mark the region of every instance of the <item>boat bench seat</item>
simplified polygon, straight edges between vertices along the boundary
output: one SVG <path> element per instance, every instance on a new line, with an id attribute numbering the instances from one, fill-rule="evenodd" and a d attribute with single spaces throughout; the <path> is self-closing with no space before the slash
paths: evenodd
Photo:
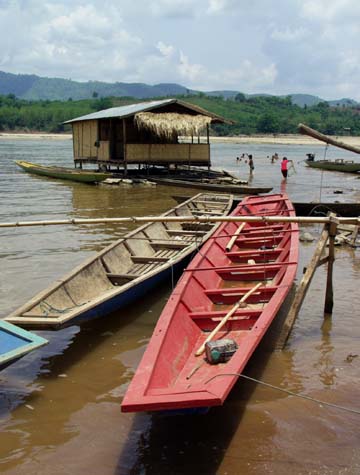
<path id="1" fill-rule="evenodd" d="M 189 317 L 193 320 L 211 319 L 214 321 L 219 321 L 226 316 L 227 310 L 215 311 L 207 310 L 209 311 L 203 311 L 193 312 L 189 313 Z M 235 319 L 240 317 L 244 319 L 255 317 L 259 317 L 262 313 L 262 309 L 240 308 L 235 312 L 231 318 Z"/>
<path id="2" fill-rule="evenodd" d="M 158 262 L 165 262 L 169 259 L 167 257 L 151 256 L 132 256 L 131 259 L 134 263 L 148 263 L 153 262 L 151 263 Z"/>
<path id="3" fill-rule="evenodd" d="M 239 288 L 215 289 L 208 289 L 203 291 L 209 299 L 215 304 L 220 305 L 234 304 L 239 300 L 249 291 L 249 287 L 237 287 Z M 265 286 L 259 288 L 256 292 L 249 296 L 246 302 L 250 304 L 257 303 L 261 303 L 268 302 L 272 296 L 278 288 L 278 286 Z"/>
<path id="4" fill-rule="evenodd" d="M 158 241 L 159 242 L 153 241 L 151 241 L 150 244 L 154 249 L 165 249 L 163 248 L 172 249 L 180 249 L 184 248 L 188 246 L 188 243 L 181 242 L 175 241 L 169 242 L 171 241 L 166 242 Z"/>
<path id="5" fill-rule="evenodd" d="M 112 283 L 117 284 L 124 284 L 125 282 L 133 280 L 139 277 L 139 275 L 135 274 L 129 274 L 131 273 L 126 274 L 122 274 L 108 273 L 107 271 L 106 275 L 111 281 Z"/>
<path id="6" fill-rule="evenodd" d="M 168 229 L 167 231 L 169 235 L 174 235 L 191 236 L 195 236 L 197 235 L 202 236 L 206 234 L 207 232 L 208 231 L 190 230 L 172 230 Z"/>

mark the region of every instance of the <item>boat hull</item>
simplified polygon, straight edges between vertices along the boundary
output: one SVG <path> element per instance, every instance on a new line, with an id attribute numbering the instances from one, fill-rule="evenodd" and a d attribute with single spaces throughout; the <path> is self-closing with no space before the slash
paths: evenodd
<path id="1" fill-rule="evenodd" d="M 131 287 L 127 290 L 116 295 L 106 300 L 84 312 L 75 318 L 62 323 L 53 322 L 55 323 L 50 327 L 54 329 L 64 328 L 70 325 L 79 325 L 99 318 L 103 318 L 114 312 L 118 311 L 136 301 L 167 280 L 172 278 L 176 279 L 190 260 L 191 256 L 185 256 L 184 258 L 171 268 L 167 268 L 151 277 L 144 280 L 135 286 Z M 50 322 L 44 319 L 43 323 L 45 328 L 48 328 Z M 32 322 L 29 323 L 22 326 L 28 326 L 31 328 L 34 326 Z M 36 327 L 40 327 L 42 325 L 36 325 Z"/>
<path id="2" fill-rule="evenodd" d="M 104 180 L 112 176 L 110 173 L 106 173 L 94 172 L 82 170 L 70 169 L 58 167 L 48 167 L 37 164 L 32 163 L 23 161 L 16 161 L 16 164 L 25 171 L 32 174 L 53 178 L 73 181 L 85 183 L 96 183 Z"/>
<path id="3" fill-rule="evenodd" d="M 244 194 L 256 194 L 267 193 L 271 191 L 273 187 L 255 187 L 240 185 L 233 184 L 229 183 L 225 184 L 217 184 L 205 182 L 185 180 L 160 178 L 151 176 L 150 180 L 160 185 L 174 186 L 178 187 L 182 187 L 207 190 L 217 192 L 233 193 Z"/>
<path id="4" fill-rule="evenodd" d="M 360 163 L 349 163 L 345 161 L 341 161 L 337 162 L 335 161 L 321 160 L 317 161 L 307 160 L 305 162 L 309 167 L 314 168 L 330 171 L 334 171 L 350 173 L 355 173 L 360 171 Z"/>
<path id="5" fill-rule="evenodd" d="M 121 406 L 123 412 L 156 411 L 209 407 L 222 405 L 277 314 L 293 283 L 296 273 L 298 257 L 298 225 L 294 223 L 257 223 L 241 224 L 237 223 L 223 223 L 191 262 L 174 290 L 159 319 L 147 349 L 126 394 Z M 295 212 L 285 194 L 263 197 L 248 197 L 243 200 L 233 214 L 237 215 L 282 216 L 294 216 Z M 218 364 L 211 364 L 203 352 L 199 353 L 209 335 L 215 332 L 210 341 L 229 339 L 238 346 L 231 358 Z M 220 322 L 223 326 L 218 328 Z"/>
<path id="6" fill-rule="evenodd" d="M 182 270 L 186 262 L 202 243 L 213 233 L 220 223 L 211 222 L 211 216 L 228 214 L 232 205 L 232 195 L 215 195 L 204 193 L 193 197 L 164 214 L 171 217 L 204 215 L 210 218 L 208 223 L 182 223 L 175 222 L 167 223 L 155 222 L 146 224 L 134 230 L 76 268 L 69 274 L 63 277 L 4 319 L 21 327 L 36 328 L 49 328 L 56 329 L 107 315 L 136 300 L 161 282 Z"/>

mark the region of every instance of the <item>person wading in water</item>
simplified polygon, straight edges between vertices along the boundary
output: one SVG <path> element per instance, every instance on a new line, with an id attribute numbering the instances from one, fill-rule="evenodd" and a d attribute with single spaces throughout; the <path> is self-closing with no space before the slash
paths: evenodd
<path id="1" fill-rule="evenodd" d="M 281 172 L 283 176 L 284 180 L 286 180 L 288 175 L 288 164 L 291 163 L 292 165 L 293 161 L 292 160 L 288 160 L 287 157 L 283 157 L 281 164 Z"/>

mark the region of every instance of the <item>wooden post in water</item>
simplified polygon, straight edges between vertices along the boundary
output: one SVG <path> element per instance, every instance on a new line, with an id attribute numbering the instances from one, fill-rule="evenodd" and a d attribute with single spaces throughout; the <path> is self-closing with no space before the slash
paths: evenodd
<path id="1" fill-rule="evenodd" d="M 335 240 L 337 229 L 339 222 L 334 213 L 329 213 L 330 222 L 328 226 L 329 228 L 329 252 L 327 262 L 328 263 L 326 288 L 325 303 L 324 310 L 325 314 L 332 314 L 333 306 L 333 268 L 335 257 Z"/>
<path id="2" fill-rule="evenodd" d="M 127 144 L 126 131 L 126 119 L 124 118 L 122 119 L 123 131 L 123 150 L 124 158 L 123 156 L 124 164 L 124 176 L 127 176 L 127 157 L 126 148 Z"/>
<path id="3" fill-rule="evenodd" d="M 281 333 L 276 348 L 283 349 L 288 339 L 308 289 L 316 269 L 320 265 L 327 262 L 327 258 L 320 260 L 328 240 L 329 233 L 327 224 L 325 224 L 313 256 L 306 270 L 298 287 L 290 309 L 283 325 Z"/>

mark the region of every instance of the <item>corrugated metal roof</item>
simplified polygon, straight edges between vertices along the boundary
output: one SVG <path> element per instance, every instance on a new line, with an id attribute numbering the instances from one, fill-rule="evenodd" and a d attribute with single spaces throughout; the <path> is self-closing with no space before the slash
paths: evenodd
<path id="1" fill-rule="evenodd" d="M 145 102 L 118 107 L 115 107 L 103 110 L 72 119 L 64 123 L 70 123 L 78 121 L 89 120 L 103 119 L 110 118 L 122 118 L 133 115 L 139 112 L 147 111 L 157 107 L 165 105 L 175 101 L 174 99 L 165 99 L 167 100 L 151 101 Z"/>
<path id="2" fill-rule="evenodd" d="M 154 109 L 173 103 L 179 103 L 181 105 L 199 113 L 210 117 L 221 122 L 226 122 L 224 119 L 197 106 L 175 99 L 164 99 L 166 100 L 151 101 L 134 104 L 106 109 L 69 120 L 63 123 L 71 123 L 81 121 L 114 118 L 125 118 L 140 112 L 148 111 Z"/>

